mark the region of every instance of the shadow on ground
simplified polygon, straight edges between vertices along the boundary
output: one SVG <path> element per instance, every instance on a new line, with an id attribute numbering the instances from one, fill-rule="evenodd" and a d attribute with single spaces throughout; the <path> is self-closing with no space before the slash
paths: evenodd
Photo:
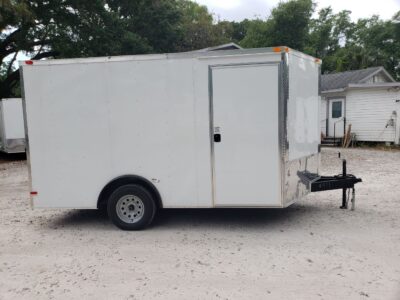
<path id="1" fill-rule="evenodd" d="M 21 161 L 26 160 L 26 153 L 25 153 L 7 154 L 7 153 L 0 152 L 0 164 L 3 163 L 11 162 L 16 161 Z"/>
<path id="2" fill-rule="evenodd" d="M 293 223 L 293 227 L 304 218 L 310 217 L 316 213 L 324 213 L 324 208 L 308 205 L 306 206 L 297 204 L 285 209 L 166 209 L 158 212 L 150 230 L 162 230 L 192 228 L 233 228 L 238 227 L 257 228 L 279 226 L 283 223 Z M 109 220 L 106 212 L 98 210 L 73 210 L 61 215 L 50 217 L 49 225 L 54 228 L 62 227 L 65 228 L 76 228 L 95 227 L 100 229 L 111 228 L 115 228 Z"/>

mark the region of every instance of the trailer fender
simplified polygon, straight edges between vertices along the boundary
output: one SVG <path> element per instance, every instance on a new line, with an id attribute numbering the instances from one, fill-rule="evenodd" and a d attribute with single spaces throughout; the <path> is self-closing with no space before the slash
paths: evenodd
<path id="1" fill-rule="evenodd" d="M 98 209 L 106 207 L 108 199 L 115 190 L 120 187 L 124 185 L 131 184 L 137 184 L 142 186 L 148 190 L 152 195 L 156 201 L 157 209 L 163 209 L 162 200 L 160 194 L 156 187 L 148 180 L 140 176 L 136 175 L 124 175 L 114 179 L 105 185 L 99 195 L 97 205 Z"/>

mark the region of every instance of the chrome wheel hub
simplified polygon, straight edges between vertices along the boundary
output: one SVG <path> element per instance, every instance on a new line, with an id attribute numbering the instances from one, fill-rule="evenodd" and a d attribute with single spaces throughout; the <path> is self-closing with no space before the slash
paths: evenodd
<path id="1" fill-rule="evenodd" d="M 141 220 L 144 214 L 144 206 L 143 202 L 139 197 L 132 195 L 128 195 L 119 199 L 116 206 L 116 211 L 118 216 L 123 222 L 132 224 L 137 222 Z"/>

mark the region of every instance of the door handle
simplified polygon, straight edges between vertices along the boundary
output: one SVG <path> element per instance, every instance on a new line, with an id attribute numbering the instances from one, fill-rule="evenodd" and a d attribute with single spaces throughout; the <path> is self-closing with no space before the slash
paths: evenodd
<path id="1" fill-rule="evenodd" d="M 214 142 L 216 143 L 220 143 L 221 141 L 221 134 L 217 133 L 219 134 L 214 134 Z"/>

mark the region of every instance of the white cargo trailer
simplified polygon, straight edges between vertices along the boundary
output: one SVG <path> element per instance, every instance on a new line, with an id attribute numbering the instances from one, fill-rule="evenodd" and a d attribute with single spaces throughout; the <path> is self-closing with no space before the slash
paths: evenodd
<path id="1" fill-rule="evenodd" d="M 0 99 L 0 151 L 11 154 L 12 153 L 21 153 L 25 152 L 25 136 L 24 121 L 22 105 L 22 98 L 10 98 L 8 99 Z"/>
<path id="2" fill-rule="evenodd" d="M 140 229 L 149 224 L 158 208 L 236 208 L 241 207 L 286 208 L 310 192 L 310 184 L 298 174 L 319 174 L 319 88 L 320 60 L 285 47 L 276 48 L 171 54 L 21 62 L 31 178 L 32 203 L 35 208 L 96 209 L 107 205 L 109 215 L 116 225 L 124 229 Z"/>

